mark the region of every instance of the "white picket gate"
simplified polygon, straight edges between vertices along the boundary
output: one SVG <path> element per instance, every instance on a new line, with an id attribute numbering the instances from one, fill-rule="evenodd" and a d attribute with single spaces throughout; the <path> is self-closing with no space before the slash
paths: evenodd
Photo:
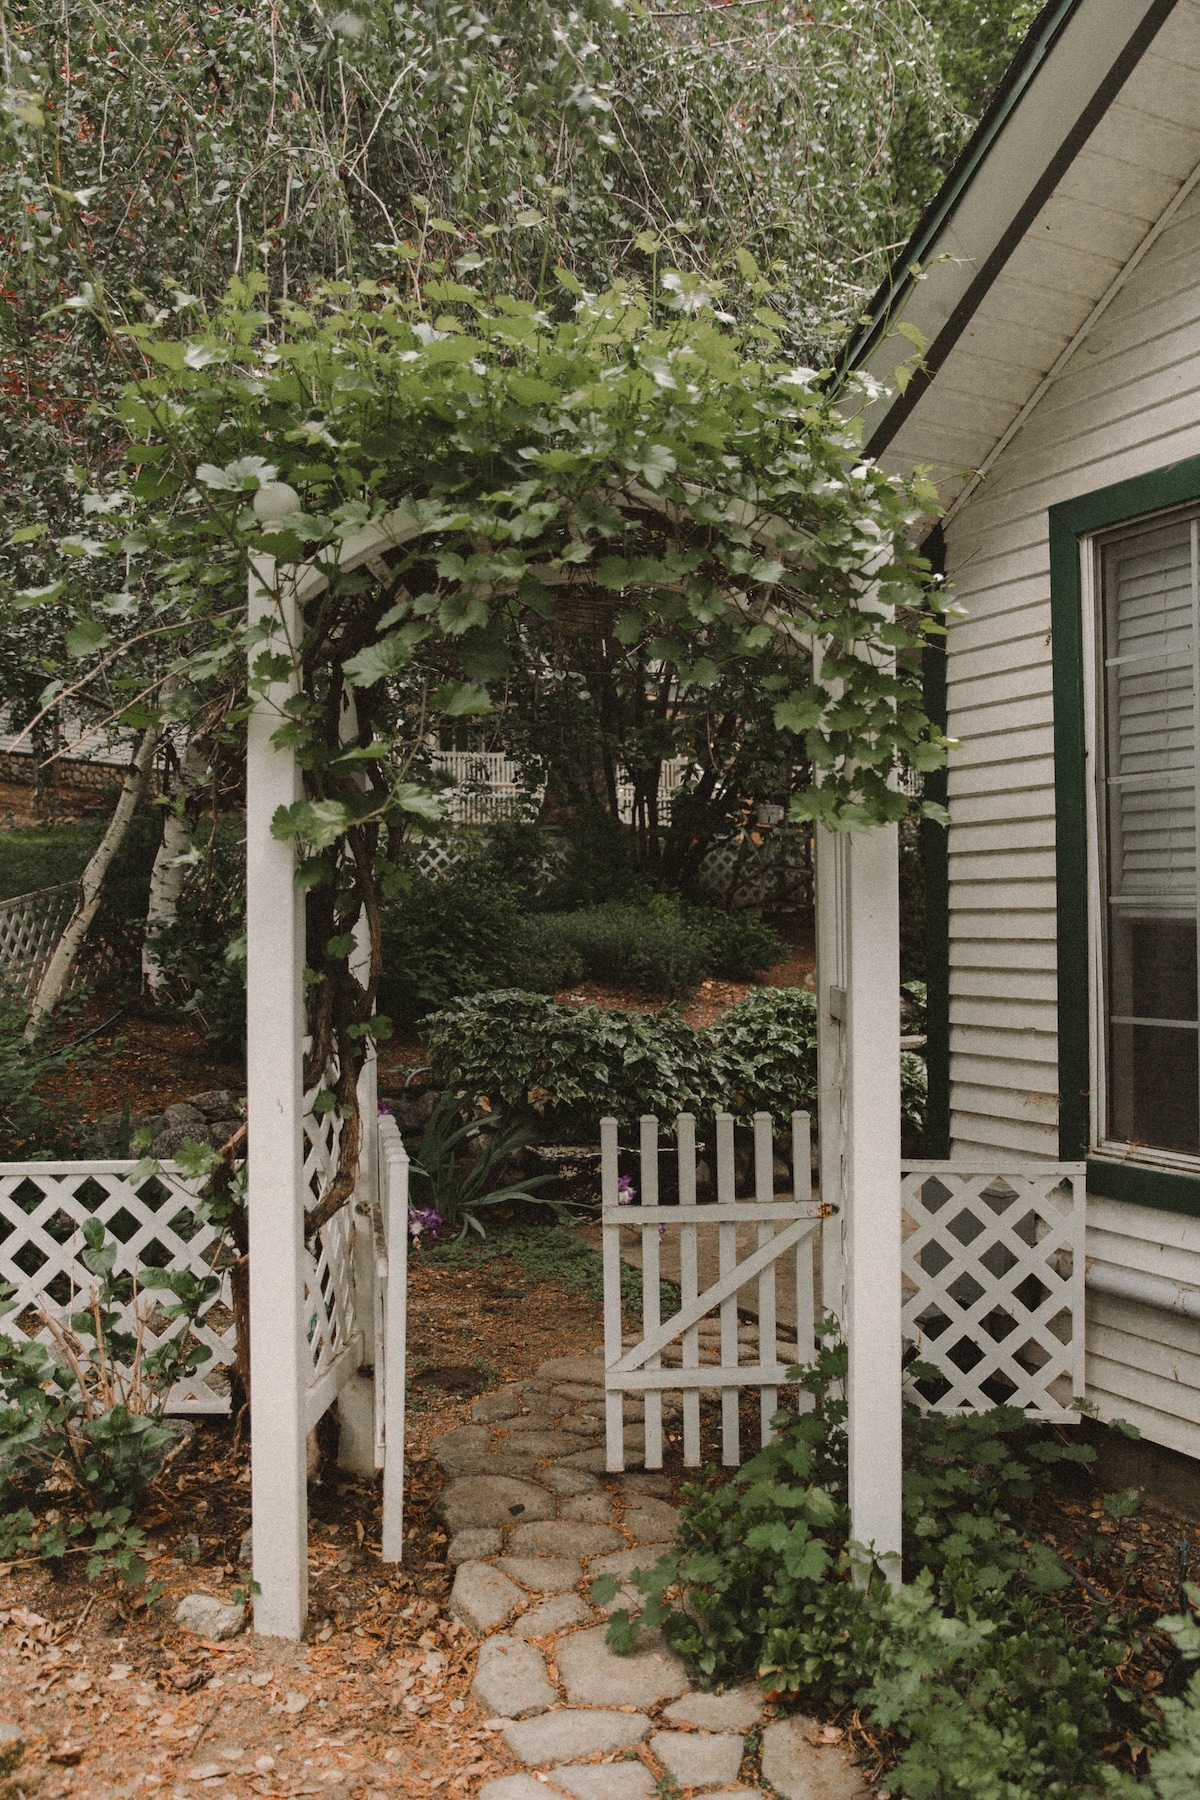
<path id="1" fill-rule="evenodd" d="M 786 1252 L 795 1251 L 795 1322 L 798 1361 L 812 1360 L 814 1340 L 813 1230 L 832 1210 L 812 1201 L 809 1114 L 792 1114 L 792 1195 L 775 1197 L 773 1121 L 767 1112 L 753 1115 L 754 1199 L 736 1198 L 735 1118 L 719 1112 L 715 1120 L 716 1203 L 697 1203 L 696 1119 L 680 1114 L 676 1127 L 679 1205 L 659 1206 L 659 1121 L 651 1115 L 639 1120 L 639 1196 L 623 1203 L 619 1191 L 619 1132 L 616 1120 L 601 1120 L 607 1465 L 613 1471 L 624 1469 L 624 1395 L 641 1393 L 645 1406 L 645 1467 L 663 1466 L 663 1391 L 681 1390 L 684 1465 L 700 1466 L 700 1403 L 702 1391 L 720 1391 L 722 1408 L 722 1455 L 726 1467 L 740 1463 L 739 1396 L 742 1387 L 760 1390 L 761 1440 L 767 1444 L 788 1365 L 779 1359 L 776 1344 L 778 1262 Z M 620 1285 L 621 1231 L 641 1231 L 643 1310 L 641 1339 L 623 1348 Z M 660 1242 L 665 1231 L 679 1231 L 681 1310 L 665 1320 L 661 1317 Z M 758 1362 L 739 1362 L 737 1293 L 751 1283 L 757 1287 Z M 717 1231 L 718 1280 L 699 1290 L 699 1233 L 713 1226 Z M 715 1311 L 720 1319 L 720 1347 L 701 1342 L 700 1321 Z M 738 1226 L 756 1225 L 756 1247 L 738 1262 Z M 663 1353 L 677 1338 L 682 1346 L 679 1366 L 665 1367 Z"/>

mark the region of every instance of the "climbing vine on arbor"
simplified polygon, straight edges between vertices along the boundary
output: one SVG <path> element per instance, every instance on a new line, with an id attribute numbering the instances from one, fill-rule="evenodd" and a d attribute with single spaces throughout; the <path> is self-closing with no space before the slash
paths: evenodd
<path id="1" fill-rule="evenodd" d="M 239 694 L 224 716 L 235 728 L 254 697 L 287 676 L 298 683 L 274 734 L 302 766 L 305 798 L 274 820 L 275 835 L 296 840 L 307 905 L 312 1084 L 335 1072 L 319 1104 L 342 1112 L 341 1166 L 309 1229 L 349 1195 L 358 1151 L 353 1087 L 368 1037 L 379 1036 L 380 902 L 404 880 L 401 844 L 440 811 L 428 773 L 430 731 L 445 720 L 486 713 L 498 702 L 515 649 L 585 626 L 683 690 L 713 686 L 734 663 L 770 694 L 776 728 L 800 741 L 813 777 L 792 812 L 843 829 L 863 829 L 904 815 L 904 775 L 940 764 L 945 742 L 922 710 L 917 653 L 939 621 L 912 533 L 934 493 L 920 478 L 905 483 L 860 460 L 855 430 L 823 392 L 819 372 L 790 363 L 763 304 L 749 327 L 731 325 L 697 275 L 667 271 L 656 291 L 589 294 L 562 268 L 553 308 L 444 278 L 417 295 L 370 282 L 329 284 L 304 304 L 266 308 L 256 281 L 236 282 L 211 315 L 185 295 L 173 309 L 117 318 L 101 292 L 87 289 L 72 302 L 110 332 L 131 372 L 115 416 L 127 434 L 127 474 L 84 493 L 79 533 L 32 549 L 25 608 L 68 599 L 79 611 L 72 638 L 91 678 L 119 689 L 116 716 L 134 728 Z M 326 583 L 289 637 L 285 601 L 298 563 L 319 566 Z M 112 653 L 133 640 L 155 647 L 150 676 L 114 673 Z M 265 625 L 248 622 L 245 596 L 252 564 L 277 602 Z M 740 275 L 752 300 L 765 279 L 747 254 Z M 354 960 L 358 921 L 369 926 L 370 956 Z"/>

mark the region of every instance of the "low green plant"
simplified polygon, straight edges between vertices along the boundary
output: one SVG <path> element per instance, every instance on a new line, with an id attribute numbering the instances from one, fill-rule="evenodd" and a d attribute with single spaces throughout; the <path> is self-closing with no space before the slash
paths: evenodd
<path id="1" fill-rule="evenodd" d="M 788 946 L 775 930 L 752 910 L 731 911 L 717 906 L 683 906 L 681 910 L 683 918 L 706 939 L 708 948 L 708 971 L 714 975 L 733 980 L 749 980 L 758 974 L 785 961 L 788 955 Z"/>
<path id="2" fill-rule="evenodd" d="M 691 994 L 711 966 L 710 938 L 675 910 L 611 902 L 572 912 L 545 914 L 537 920 L 538 942 L 563 961 L 575 960 L 583 975 L 593 980 L 679 998 Z"/>
<path id="3" fill-rule="evenodd" d="M 115 1272 L 118 1247 L 95 1218 L 84 1223 L 82 1261 L 94 1279 L 87 1302 L 63 1321 L 43 1312 L 55 1350 L 26 1336 L 15 1321 L 0 1333 L 0 1555 L 27 1551 L 54 1561 L 77 1549 L 88 1551 L 88 1578 L 113 1573 L 136 1585 L 147 1573 L 140 1552 L 145 1534 L 130 1521 L 141 1493 L 159 1473 L 176 1434 L 162 1420 L 170 1389 L 212 1356 L 198 1333 L 221 1288 L 218 1276 L 194 1276 L 190 1271 L 145 1268 L 132 1275 Z M 146 1328 L 155 1313 L 157 1322 L 180 1321 L 180 1329 L 151 1350 L 145 1349 Z M 12 1286 L 0 1283 L 0 1320 L 15 1312 Z M 137 1306 L 140 1291 L 160 1295 L 150 1306 Z M 52 1507 L 37 1504 L 44 1493 L 55 1496 Z"/>
<path id="4" fill-rule="evenodd" d="M 432 1244 L 424 1256 L 435 1265 L 453 1268 L 493 1268 L 508 1260 L 531 1280 L 552 1282 L 599 1303 L 604 1295 L 603 1261 L 600 1251 L 566 1225 L 508 1221 L 497 1224 L 484 1241 L 459 1239 Z M 640 1316 L 643 1294 L 642 1271 L 622 1262 L 620 1275 L 622 1300 Z M 680 1292 L 672 1283 L 660 1283 L 664 1316 L 678 1309 Z"/>
<path id="5" fill-rule="evenodd" d="M 42 1026 L 30 1039 L 25 1036 L 27 1008 L 15 989 L 0 980 L 0 1161 L 43 1160 L 68 1153 L 76 1146 L 77 1109 L 46 1099 L 42 1084 L 72 1066 L 93 1059 L 99 1054 L 94 1043 L 74 1044 L 71 1037 L 81 1014 L 79 1000 L 61 1002 L 53 1023 Z"/>
<path id="6" fill-rule="evenodd" d="M 429 1229 L 464 1237 L 469 1230 L 484 1236 L 483 1214 L 492 1208 L 524 1202 L 544 1205 L 561 1214 L 561 1204 L 535 1191 L 555 1180 L 551 1174 L 504 1181 L 504 1165 L 529 1141 L 521 1130 L 502 1133 L 494 1119 L 463 1118 L 460 1100 L 451 1091 L 442 1094 L 427 1122 L 410 1167 L 413 1215 L 430 1221 Z"/>
<path id="7" fill-rule="evenodd" d="M 1160 1705 L 1165 1720 L 1166 1742 L 1152 1756 L 1148 1779 L 1140 1784 L 1126 1777 L 1111 1784 L 1124 1800 L 1191 1800 L 1200 1792 L 1200 1588 L 1192 1586 L 1186 1592 L 1191 1612 L 1162 1620 L 1163 1629 L 1172 1637 L 1178 1652 L 1194 1670 L 1182 1695 L 1161 1698 Z"/>
<path id="8" fill-rule="evenodd" d="M 1054 1597 L 1072 1578 L 1052 1551 L 1023 1537 L 1008 1512 L 1062 1461 L 1090 1461 L 1091 1450 L 1029 1437 L 1028 1421 L 1013 1408 L 965 1418 L 907 1413 L 904 1500 L 904 1586 L 895 1593 L 848 1534 L 843 1346 L 826 1343 L 812 1369 L 792 1372 L 810 1397 L 810 1411 L 778 1413 L 773 1442 L 726 1482 L 685 1488 L 678 1543 L 654 1568 L 631 1576 L 646 1601 L 638 1617 L 615 1613 L 608 1637 L 617 1648 L 629 1648 L 644 1627 L 656 1627 L 704 1681 L 725 1683 L 756 1675 L 767 1690 L 822 1704 L 849 1705 L 892 1736 L 900 1792 L 914 1800 L 1026 1800 L 1098 1793 L 1107 1779 L 1101 1753 L 1116 1731 L 1107 1701 L 1129 1648 L 1127 1624 L 1102 1612 L 1073 1637 Z M 1193 1720 L 1180 1713 L 1180 1768 L 1191 1753 Z M 592 1586 L 598 1601 L 614 1598 L 618 1583 L 607 1579 Z"/>

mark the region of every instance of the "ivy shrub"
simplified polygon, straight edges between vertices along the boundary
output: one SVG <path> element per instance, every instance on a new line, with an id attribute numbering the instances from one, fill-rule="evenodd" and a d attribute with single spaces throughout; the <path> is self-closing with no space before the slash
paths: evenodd
<path id="1" fill-rule="evenodd" d="M 1029 1800 L 1099 1793 L 1103 1783 L 1101 1752 L 1116 1730 L 1106 1699 L 1131 1646 L 1122 1621 L 1099 1619 L 1083 1637 L 1072 1639 L 1054 1598 L 1072 1579 L 1051 1550 L 1026 1543 L 1008 1511 L 1059 1463 L 1091 1461 L 1091 1447 L 1027 1440 L 1029 1422 L 1014 1408 L 959 1419 L 910 1411 L 905 1422 L 904 1586 L 895 1593 L 849 1536 L 846 1469 L 845 1349 L 826 1345 L 813 1369 L 792 1371 L 812 1398 L 812 1411 L 776 1415 L 776 1439 L 723 1485 L 685 1487 L 678 1543 L 654 1568 L 631 1577 L 646 1599 L 640 1614 L 615 1613 L 608 1637 L 617 1648 L 629 1648 L 644 1627 L 655 1627 L 708 1685 L 758 1677 L 766 1691 L 855 1708 L 894 1736 L 898 1790 L 912 1800 Z M 609 1577 L 592 1587 L 601 1602 L 615 1597 L 618 1584 Z"/>
<path id="2" fill-rule="evenodd" d="M 672 1007 L 656 1013 L 558 1005 L 530 992 L 504 991 L 456 1001 L 425 1021 L 433 1080 L 488 1108 L 503 1108 L 585 1138 L 595 1138 L 600 1117 L 611 1116 L 628 1125 L 645 1113 L 655 1113 L 666 1123 L 685 1110 L 704 1116 L 726 1109 L 745 1121 L 757 1111 L 769 1111 L 784 1129 L 793 1110 L 811 1109 L 816 1103 L 816 1001 L 807 989 L 755 989 L 707 1030 L 690 1026 Z M 905 1118 L 924 1121 L 924 1066 L 919 1057 L 902 1055 L 902 1105 Z"/>
<path id="3" fill-rule="evenodd" d="M 584 977 L 678 998 L 692 993 L 711 965 L 710 941 L 705 933 L 670 909 L 659 912 L 634 905 L 610 903 L 567 913 L 545 915 L 537 921 L 538 942 L 551 957 L 574 958 Z"/>

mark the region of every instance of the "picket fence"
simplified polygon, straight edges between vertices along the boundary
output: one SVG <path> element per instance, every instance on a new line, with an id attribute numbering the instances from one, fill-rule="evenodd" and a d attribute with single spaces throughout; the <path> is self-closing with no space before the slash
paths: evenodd
<path id="1" fill-rule="evenodd" d="M 643 1396 L 645 1467 L 662 1467 L 664 1395 L 680 1395 L 685 1467 L 701 1462 L 701 1399 L 720 1399 L 722 1461 L 730 1467 L 740 1463 L 739 1408 L 742 1389 L 758 1391 L 761 1441 L 766 1445 L 789 1366 L 811 1364 L 815 1353 L 814 1239 L 818 1225 L 838 1210 L 812 1198 L 809 1115 L 791 1115 L 791 1192 L 774 1191 L 778 1142 L 771 1114 L 755 1113 L 752 1123 L 752 1196 L 739 1199 L 735 1119 L 719 1112 L 714 1119 L 715 1202 L 698 1201 L 696 1120 L 682 1113 L 674 1124 L 679 1203 L 660 1206 L 660 1121 L 652 1115 L 640 1119 L 637 1148 L 622 1150 L 617 1121 L 601 1121 L 607 1465 L 613 1472 L 625 1467 L 625 1396 Z M 1085 1164 L 1043 1164 L 1013 1170 L 1002 1165 L 913 1162 L 904 1164 L 900 1196 L 903 1245 L 902 1331 L 916 1358 L 906 1380 L 907 1396 L 926 1410 L 961 1414 L 1011 1404 L 1032 1420 L 1077 1423 L 1084 1389 Z M 643 1298 L 640 1330 L 623 1335 L 621 1285 L 622 1233 L 640 1233 Z M 679 1311 L 663 1318 L 660 1285 L 666 1234 L 678 1234 Z M 794 1250 L 794 1347 L 778 1325 L 780 1260 Z M 738 1302 L 742 1294 L 754 1328 L 739 1323 Z M 698 1282 L 701 1263 L 714 1278 Z"/>

